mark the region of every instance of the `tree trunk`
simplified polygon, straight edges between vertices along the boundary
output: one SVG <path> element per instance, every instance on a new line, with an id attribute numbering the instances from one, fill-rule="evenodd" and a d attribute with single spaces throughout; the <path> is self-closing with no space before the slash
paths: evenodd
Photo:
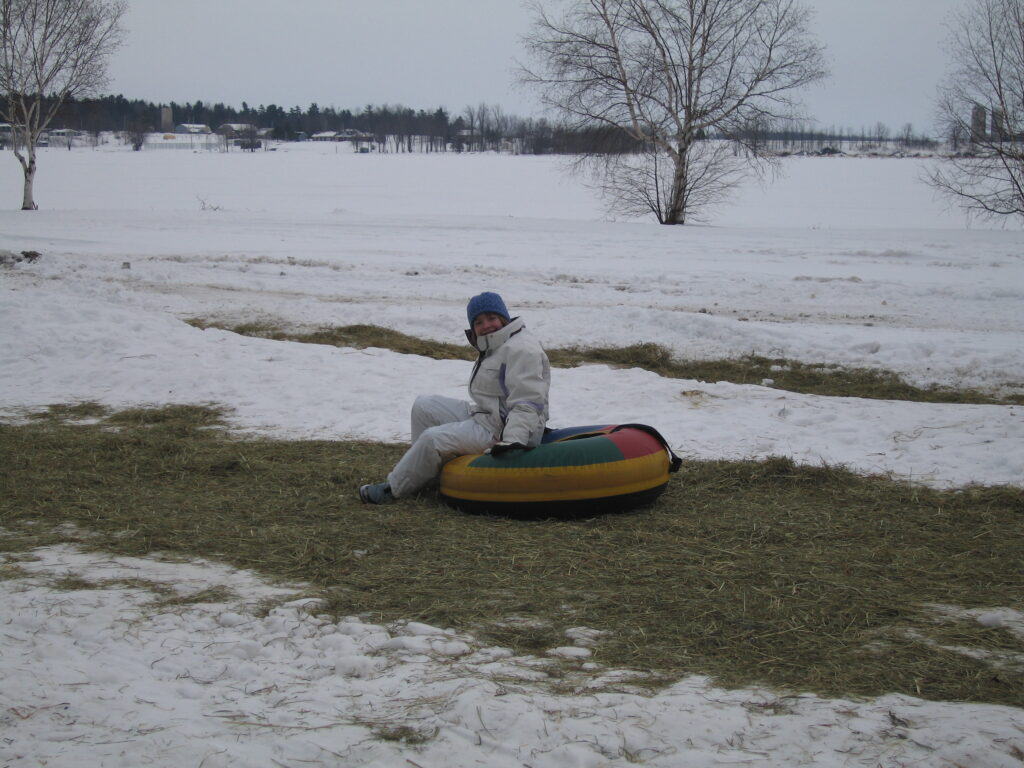
<path id="1" fill-rule="evenodd" d="M 33 187 L 34 177 L 36 170 L 36 163 L 34 153 L 31 152 L 27 164 L 23 164 L 24 178 L 22 210 L 37 210 L 38 207 L 34 201 L 33 196 Z"/>
<path id="2" fill-rule="evenodd" d="M 672 184 L 669 193 L 669 198 L 666 202 L 665 214 L 662 223 L 666 225 L 676 225 L 685 224 L 685 217 L 686 213 L 685 206 L 687 181 L 686 174 L 686 151 L 681 149 L 679 154 L 674 157 L 674 164 Z"/>

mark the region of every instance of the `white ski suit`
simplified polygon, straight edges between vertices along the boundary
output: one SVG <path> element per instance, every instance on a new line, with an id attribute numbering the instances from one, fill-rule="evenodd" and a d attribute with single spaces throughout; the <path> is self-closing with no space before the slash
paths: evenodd
<path id="1" fill-rule="evenodd" d="M 419 396 L 414 403 L 411 418 L 412 445 L 388 476 L 388 483 L 394 496 L 401 497 L 414 493 L 438 476 L 444 463 L 459 455 L 482 452 L 498 442 L 517 443 L 532 448 L 540 444 L 548 417 L 548 398 L 550 382 L 550 369 L 547 357 L 539 343 L 527 332 L 521 319 L 516 318 L 500 330 L 472 340 L 480 353 L 469 382 L 470 402 L 439 396 Z"/>

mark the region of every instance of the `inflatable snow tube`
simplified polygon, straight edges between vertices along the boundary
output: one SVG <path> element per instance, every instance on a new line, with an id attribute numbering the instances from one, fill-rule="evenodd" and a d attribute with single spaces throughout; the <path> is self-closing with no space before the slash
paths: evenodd
<path id="1" fill-rule="evenodd" d="M 486 454 L 460 456 L 444 465 L 440 480 L 440 494 L 446 502 L 464 511 L 493 513 L 519 517 L 558 516 L 578 516 L 630 509 L 653 502 L 667 486 L 670 472 L 676 471 L 681 463 L 658 432 L 647 425 L 626 424 L 578 427 L 556 430 L 546 434 L 541 445 L 531 450 L 509 452 L 496 459 Z"/>

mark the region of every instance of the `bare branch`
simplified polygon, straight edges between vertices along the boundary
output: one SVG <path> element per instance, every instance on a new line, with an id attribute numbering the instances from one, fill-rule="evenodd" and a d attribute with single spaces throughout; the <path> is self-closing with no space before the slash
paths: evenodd
<path id="1" fill-rule="evenodd" d="M 951 136 L 969 136 L 969 151 L 952 157 L 932 169 L 926 180 L 935 188 L 955 200 L 966 209 L 985 217 L 1024 216 L 1024 0 L 972 0 L 969 6 L 954 15 L 947 46 L 950 56 L 950 70 L 939 92 L 938 109 L 940 120 Z"/>
<path id="2" fill-rule="evenodd" d="M 635 212 L 638 207 L 649 210 L 664 224 L 684 223 L 691 212 L 723 200 L 728 185 L 737 182 L 741 165 L 759 162 L 759 148 L 750 145 L 744 153 L 701 143 L 713 133 L 739 143 L 749 123 L 801 117 L 793 92 L 826 76 L 822 51 L 809 32 L 809 12 L 793 0 L 551 0 L 545 5 L 533 2 L 534 24 L 525 42 L 534 64 L 521 70 L 521 80 L 537 89 L 542 102 L 573 127 L 611 126 L 645 146 L 645 153 L 632 158 L 617 157 L 601 166 L 601 188 L 620 206 Z"/>
<path id="3" fill-rule="evenodd" d="M 106 66 L 109 58 L 120 45 L 122 37 L 121 19 L 127 8 L 126 0 L 0 0 L 0 91 L 6 98 L 6 107 L 0 116 L 12 125 L 12 147 L 23 168 L 25 179 L 22 209 L 36 209 L 32 186 L 36 166 L 36 143 L 66 99 L 94 94 L 106 84 Z"/>

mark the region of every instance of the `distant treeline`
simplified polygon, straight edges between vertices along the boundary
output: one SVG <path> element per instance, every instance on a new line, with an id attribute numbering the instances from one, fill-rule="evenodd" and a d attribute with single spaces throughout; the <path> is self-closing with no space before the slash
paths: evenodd
<path id="1" fill-rule="evenodd" d="M 523 118 L 503 112 L 501 106 L 481 104 L 454 116 L 444 109 L 418 110 L 399 105 L 367 106 L 360 111 L 322 107 L 314 103 L 304 109 L 298 106 L 287 108 L 272 104 L 252 107 L 243 101 L 240 109 L 222 103 L 158 104 L 117 95 L 88 99 L 70 99 L 62 105 L 50 128 L 69 128 L 94 134 L 109 130 L 133 133 L 161 130 L 161 107 L 170 106 L 174 124 L 205 124 L 215 131 L 224 123 L 243 123 L 270 130 L 274 139 L 290 140 L 326 131 L 356 130 L 373 136 L 380 151 L 506 150 L 532 154 L 613 154 L 639 151 L 643 144 L 607 127 L 571 128 L 552 123 L 545 119 Z M 935 147 L 933 139 L 915 133 L 909 123 L 896 133 L 880 123 L 869 129 L 814 129 L 798 124 L 784 126 L 754 125 L 743 130 L 744 140 L 777 151 L 814 151 L 850 144 L 894 144 L 910 149 Z M 6 107 L 5 100 L 0 96 L 0 107 Z"/>
<path id="2" fill-rule="evenodd" d="M 799 122 L 780 126 L 755 125 L 749 127 L 742 132 L 744 139 L 753 145 L 762 145 L 772 151 L 820 151 L 828 147 L 837 148 L 854 145 L 895 146 L 909 150 L 934 149 L 939 143 L 927 135 L 917 133 L 911 124 L 905 124 L 899 131 L 891 131 L 887 125 L 880 123 L 871 128 L 850 129 L 831 127 L 822 129 L 812 128 Z"/>
<path id="3" fill-rule="evenodd" d="M 483 104 L 465 109 L 461 115 L 453 116 L 443 107 L 430 111 L 390 105 L 378 106 L 369 105 L 357 112 L 312 104 L 304 109 L 297 106 L 287 109 L 273 104 L 253 107 L 244 102 L 240 109 L 220 103 L 158 104 L 117 95 L 86 99 L 68 99 L 61 107 L 50 128 L 69 128 L 94 134 L 106 131 L 135 133 L 161 130 L 161 107 L 170 106 L 174 124 L 204 124 L 214 130 L 226 123 L 241 123 L 269 129 L 274 139 L 290 140 L 326 131 L 353 129 L 372 136 L 382 151 L 445 151 L 450 148 L 474 151 L 505 149 L 534 154 L 633 151 L 638 143 L 608 128 L 571 129 L 553 124 L 545 119 L 522 118 L 505 113 L 499 106 Z M 0 96 L 0 108 L 7 106 Z"/>

